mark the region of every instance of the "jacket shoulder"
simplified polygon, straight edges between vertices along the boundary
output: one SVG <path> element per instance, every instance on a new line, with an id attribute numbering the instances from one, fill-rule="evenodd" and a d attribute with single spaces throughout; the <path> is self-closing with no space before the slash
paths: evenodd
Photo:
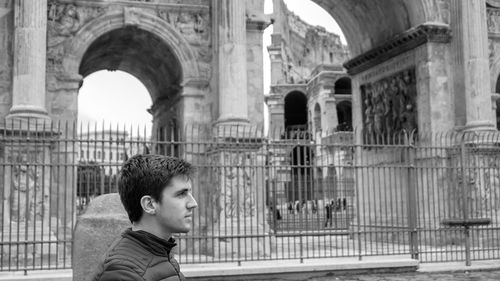
<path id="1" fill-rule="evenodd" d="M 153 258 L 149 252 L 132 240 L 122 237 L 115 241 L 105 255 L 101 266 L 100 267 L 100 273 L 95 280 L 105 281 L 110 280 L 145 280 L 143 277 L 147 269 Z"/>

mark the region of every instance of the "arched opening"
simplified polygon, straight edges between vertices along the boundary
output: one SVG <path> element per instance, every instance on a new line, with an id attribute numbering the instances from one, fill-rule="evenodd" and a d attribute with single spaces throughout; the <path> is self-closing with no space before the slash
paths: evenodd
<path id="1" fill-rule="evenodd" d="M 350 101 L 343 101 L 339 103 L 338 103 L 336 107 L 337 111 L 337 115 L 339 124 L 337 128 L 338 131 L 352 131 L 352 106 Z"/>
<path id="2" fill-rule="evenodd" d="M 131 126 L 150 127 L 152 121 L 152 117 L 148 110 L 152 105 L 151 96 L 142 82 L 134 76 L 126 72 L 120 71 L 113 71 L 101 70 L 88 75 L 83 81 L 83 83 L 78 93 L 78 120 L 84 127 L 88 125 L 93 126 L 96 121 L 100 127 L 104 121 L 106 127 L 120 125 Z"/>
<path id="3" fill-rule="evenodd" d="M 294 130 L 307 130 L 307 98 L 305 94 L 299 91 L 295 91 L 288 94 L 285 98 L 285 128 L 287 131 Z"/>
<path id="4" fill-rule="evenodd" d="M 496 100 L 496 122 L 497 130 L 500 130 L 500 99 Z"/>
<path id="5" fill-rule="evenodd" d="M 169 45 L 161 38 L 153 33 L 136 27 L 127 26 L 106 32 L 92 42 L 83 55 L 79 68 L 79 73 L 84 77 L 101 70 L 108 70 L 112 71 L 119 70 L 128 73 L 138 79 L 145 86 L 152 102 L 152 106 L 148 110 L 153 120 L 152 137 L 160 141 L 170 140 L 176 136 L 177 122 L 179 110 L 176 110 L 175 98 L 180 94 L 182 78 L 182 68 L 178 58 Z M 165 154 L 170 150 L 164 147 L 153 147 L 154 152 Z M 124 100 L 117 100 L 115 104 L 118 108 Z M 108 83 L 121 83 L 118 81 L 108 81 Z"/>
<path id="6" fill-rule="evenodd" d="M 348 77 L 344 77 L 339 79 L 335 82 L 334 89 L 335 96 L 336 95 L 352 95 L 352 90 L 351 79 Z"/>
<path id="7" fill-rule="evenodd" d="M 291 163 L 291 181 L 286 192 L 287 200 L 289 202 L 298 202 L 303 207 L 307 201 L 316 199 L 315 186 L 313 178 L 314 151 L 308 146 L 300 145 L 294 147 L 291 152 L 290 159 Z"/>
<path id="8" fill-rule="evenodd" d="M 314 109 L 314 118 L 313 116 L 315 129 L 316 132 L 321 131 L 322 126 L 321 123 L 321 109 L 319 104 L 317 102 Z"/>

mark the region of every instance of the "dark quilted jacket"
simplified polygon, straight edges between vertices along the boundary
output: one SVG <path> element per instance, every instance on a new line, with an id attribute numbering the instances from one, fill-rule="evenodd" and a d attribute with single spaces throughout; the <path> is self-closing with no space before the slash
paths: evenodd
<path id="1" fill-rule="evenodd" d="M 186 280 L 180 271 L 179 265 L 171 253 L 172 248 L 176 245 L 173 239 L 167 241 L 144 231 L 134 231 L 128 229 L 122 233 L 121 237 L 114 241 L 104 256 L 104 260 L 100 264 L 92 281 L 119 281 L 124 280 L 157 281 L 171 281 Z"/>

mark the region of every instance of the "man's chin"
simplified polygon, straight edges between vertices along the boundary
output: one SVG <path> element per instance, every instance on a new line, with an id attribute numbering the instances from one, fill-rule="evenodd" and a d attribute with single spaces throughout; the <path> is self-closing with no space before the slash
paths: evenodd
<path id="1" fill-rule="evenodd" d="M 187 233 L 191 231 L 191 227 L 186 227 L 181 229 L 177 232 L 180 233 Z"/>

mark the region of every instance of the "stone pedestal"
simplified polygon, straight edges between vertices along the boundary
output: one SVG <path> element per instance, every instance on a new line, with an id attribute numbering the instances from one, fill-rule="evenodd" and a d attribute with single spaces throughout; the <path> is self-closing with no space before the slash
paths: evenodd
<path id="1" fill-rule="evenodd" d="M 57 224 L 52 221 L 50 211 L 54 209 L 56 213 L 67 211 L 63 209 L 57 210 L 55 205 L 51 204 L 51 176 L 52 170 L 50 153 L 54 138 L 54 134 L 42 123 L 31 123 L 20 120 L 16 122 L 4 123 L 0 131 L 3 140 L 0 148 L 3 167 L 0 172 L 0 176 L 3 180 L 0 192 L 2 196 L 1 208 L 3 211 L 1 229 L 3 240 L 9 242 L 1 248 L 3 253 L 15 258 L 23 266 L 41 265 L 39 261 L 48 262 L 52 256 L 52 262 L 55 262 L 54 256 L 58 254 L 58 249 L 57 239 L 55 235 L 58 231 Z"/>
<path id="2" fill-rule="evenodd" d="M 215 175 L 214 183 L 216 190 L 213 194 L 211 200 L 214 204 L 214 221 L 209 232 L 214 234 L 215 239 L 209 248 L 213 249 L 213 255 L 216 260 L 244 260 L 267 256 L 270 245 L 268 234 L 269 228 L 267 220 L 265 185 L 265 154 L 261 151 L 262 139 L 261 132 L 252 130 L 246 126 L 217 128 L 216 137 L 222 141 L 210 152 L 211 164 Z"/>

